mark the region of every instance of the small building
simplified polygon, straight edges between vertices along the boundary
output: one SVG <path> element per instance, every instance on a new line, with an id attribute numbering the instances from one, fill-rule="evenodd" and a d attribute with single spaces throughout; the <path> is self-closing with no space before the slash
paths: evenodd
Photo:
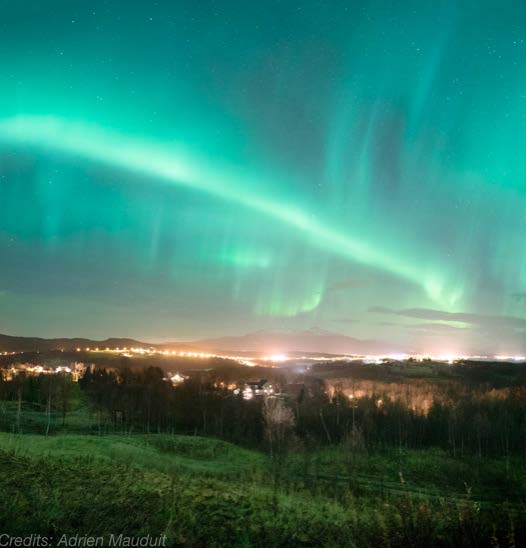
<path id="1" fill-rule="evenodd" d="M 263 380 L 247 382 L 243 390 L 243 395 L 244 399 L 251 399 L 255 396 L 269 396 L 274 394 L 274 387 L 268 380 L 262 379 Z"/>
<path id="2" fill-rule="evenodd" d="M 180 384 L 184 382 L 188 377 L 188 376 L 181 374 L 177 372 L 174 375 L 170 372 L 168 372 L 168 376 L 163 379 L 172 383 L 171 384 L 175 386 Z"/>

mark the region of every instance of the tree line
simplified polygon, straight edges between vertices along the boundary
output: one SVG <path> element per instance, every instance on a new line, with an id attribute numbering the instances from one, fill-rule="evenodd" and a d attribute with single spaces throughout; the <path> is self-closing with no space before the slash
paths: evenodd
<path id="1" fill-rule="evenodd" d="M 305 377 L 293 393 L 271 398 L 256 397 L 248 400 L 226 388 L 221 379 L 207 373 L 195 374 L 176 386 L 166 381 L 164 372 L 155 366 L 133 371 L 127 367 L 112 370 L 92 365 L 79 381 L 78 388 L 95 416 L 98 432 L 144 433 L 167 432 L 216 437 L 251 447 L 267 446 L 278 453 L 293 444 L 301 446 L 347 444 L 363 448 L 412 448 L 441 447 L 454 455 L 499 456 L 526 455 L 526 387 L 516 386 L 496 396 L 480 387 L 469 387 L 453 382 L 441 394 L 447 393 L 447 397 L 437 398 L 425 412 L 411 407 L 402 401 L 381 393 L 351 399 L 341 390 L 328 391 L 322 381 Z M 21 373 L 9 380 L 0 380 L 0 399 L 16 402 L 19 423 L 22 402 L 29 402 L 50 417 L 51 412 L 60 413 L 65 423 L 75 385 L 67 375 L 51 375 L 29 376 Z"/>

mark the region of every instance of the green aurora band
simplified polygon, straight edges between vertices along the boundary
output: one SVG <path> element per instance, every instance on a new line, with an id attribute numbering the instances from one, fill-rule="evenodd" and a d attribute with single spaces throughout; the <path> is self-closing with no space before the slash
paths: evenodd
<path id="1" fill-rule="evenodd" d="M 414 348 L 444 351 L 526 352 L 522 322 L 526 317 L 526 42 L 526 5 L 508 0 L 393 4 L 390 0 L 300 1 L 153 2 L 35 0 L 5 3 L 1 23 L 0 90 L 0 331 L 23 335 L 103 337 L 110 334 L 169 339 L 234 334 L 262 329 L 304 329 L 314 326 L 366 339 L 383 339 Z"/>
<path id="2" fill-rule="evenodd" d="M 84 124 L 78 124 L 50 117 L 44 118 L 22 117 L 0 121 L 0 139 L 9 143 L 29 145 L 78 156 L 90 161 L 102 162 L 117 168 L 129 170 L 177 185 L 187 186 L 241 206 L 267 216 L 285 225 L 284 230 L 291 227 L 299 231 L 307 241 L 318 247 L 352 260 L 393 274 L 416 284 L 420 284 L 439 305 L 451 305 L 458 299 L 459 295 L 444 295 L 443 285 L 439 280 L 431 278 L 428 273 L 419 270 L 417 266 L 389 255 L 388 251 L 380 249 L 358 238 L 353 238 L 350 234 L 339 231 L 317 220 L 312 213 L 290 206 L 256 191 L 253 183 L 239 179 L 238 175 L 203 166 L 202 162 L 181 151 L 170 152 L 147 142 L 136 140 Z"/>

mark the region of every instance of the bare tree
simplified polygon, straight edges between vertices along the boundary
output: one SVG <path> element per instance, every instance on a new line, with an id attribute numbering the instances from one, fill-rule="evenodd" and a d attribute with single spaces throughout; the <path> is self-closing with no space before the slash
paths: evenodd
<path id="1" fill-rule="evenodd" d="M 293 412 L 280 397 L 269 397 L 264 399 L 263 408 L 263 415 L 265 427 L 265 435 L 268 445 L 271 459 L 273 482 L 273 495 L 275 508 L 277 506 L 277 489 L 283 474 L 283 468 L 288 449 L 293 436 L 292 431 L 295 421 Z"/>

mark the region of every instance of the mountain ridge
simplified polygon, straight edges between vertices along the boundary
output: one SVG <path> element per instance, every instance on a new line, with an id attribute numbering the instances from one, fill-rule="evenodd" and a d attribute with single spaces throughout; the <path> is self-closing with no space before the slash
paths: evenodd
<path id="1" fill-rule="evenodd" d="M 80 337 L 68 338 L 64 337 L 58 338 L 25 337 L 0 334 L 0 352 L 19 352 L 63 350 L 68 351 L 80 348 L 107 348 L 142 347 L 160 349 L 166 349 L 244 352 L 256 352 L 268 355 L 294 352 L 362 355 L 367 354 L 384 354 L 405 351 L 397 345 L 377 340 L 360 339 L 314 327 L 300 331 L 267 331 L 263 330 L 237 335 L 178 342 L 152 343 L 125 337 L 112 337 L 102 340 L 97 340 Z"/>

